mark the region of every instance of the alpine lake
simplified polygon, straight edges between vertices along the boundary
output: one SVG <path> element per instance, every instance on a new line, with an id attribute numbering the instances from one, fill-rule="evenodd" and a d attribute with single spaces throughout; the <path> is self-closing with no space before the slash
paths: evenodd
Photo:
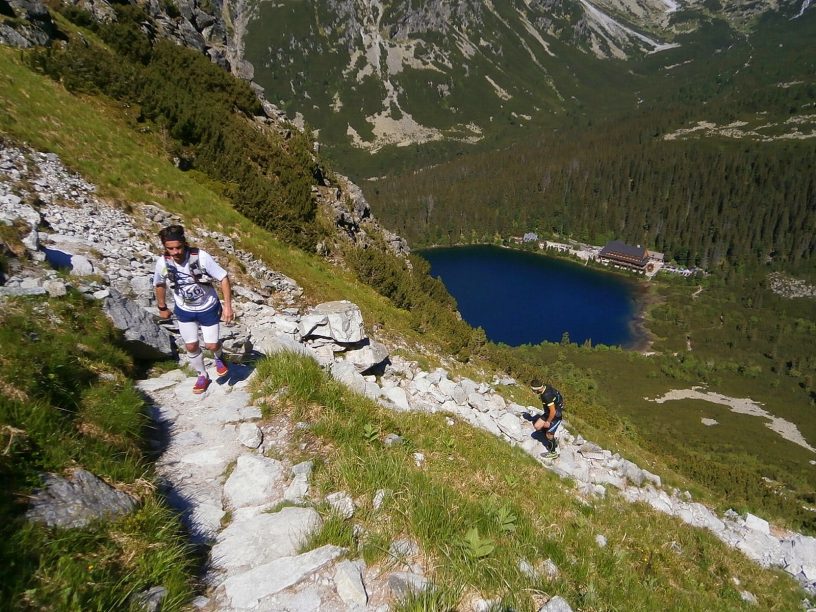
<path id="1" fill-rule="evenodd" d="M 430 248 L 417 252 L 430 263 L 432 275 L 440 278 L 457 302 L 460 313 L 470 325 L 483 328 L 489 340 L 513 346 L 562 341 L 566 332 L 571 342 L 613 345 L 629 348 L 638 348 L 644 344 L 644 333 L 638 324 L 640 295 L 642 290 L 637 280 L 591 268 L 579 263 L 530 252 L 494 246 L 470 246 Z"/>

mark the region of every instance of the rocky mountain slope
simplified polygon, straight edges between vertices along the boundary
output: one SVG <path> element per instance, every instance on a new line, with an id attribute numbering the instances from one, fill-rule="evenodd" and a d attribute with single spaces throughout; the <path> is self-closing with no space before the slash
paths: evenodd
<path id="1" fill-rule="evenodd" d="M 724 23 L 724 30 L 738 36 L 753 29 L 765 13 L 795 18 L 808 8 L 803 2 L 718 3 L 658 1 L 608 1 L 454 2 L 423 1 L 410 4 L 351 0 L 313 0 L 296 4 L 259 3 L 252 8 L 244 43 L 245 58 L 255 66 L 255 77 L 271 98 L 319 129 L 327 143 L 346 143 L 374 153 L 391 144 L 398 147 L 440 141 L 480 142 L 498 131 L 512 132 L 520 127 L 549 124 L 580 109 L 605 104 L 625 104 L 635 111 L 639 86 L 630 80 L 626 61 L 680 47 L 690 47 L 671 63 L 693 62 L 698 30 L 712 23 Z M 725 48 L 728 38 L 720 34 Z"/>
<path id="2" fill-rule="evenodd" d="M 368 567 L 361 559 L 341 560 L 346 550 L 329 544 L 302 553 L 304 535 L 320 527 L 322 520 L 313 507 L 325 504 L 350 521 L 361 503 L 342 490 L 323 496 L 310 488 L 311 462 L 293 462 L 287 456 L 294 429 L 310 426 L 284 419 L 266 420 L 247 387 L 256 375 L 253 368 L 237 364 L 202 396 L 192 395 L 192 379 L 179 369 L 139 383 L 153 403 L 153 416 L 167 437 L 158 465 L 170 499 L 182 513 L 195 541 L 212 544 L 206 596 L 194 602 L 199 609 L 315 609 L 381 609 L 410 592 L 427 586 L 432 568 L 426 567 L 416 542 L 391 542 L 389 563 Z M 730 512 L 721 517 L 693 499 L 689 493 L 663 488 L 661 478 L 565 429 L 560 431 L 561 453 L 555 460 L 539 459 L 540 446 L 525 415 L 536 408 L 506 400 L 495 388 L 515 384 L 511 379 L 480 381 L 454 375 L 445 369 L 423 370 L 417 363 L 397 357 L 391 348 L 369 337 L 358 307 L 346 301 L 308 307 L 296 282 L 268 269 L 250 254 L 236 251 L 228 237 L 202 228 L 190 228 L 193 235 L 223 260 L 237 254 L 249 273 L 236 276 L 235 303 L 240 323 L 223 329 L 225 344 L 236 360 L 250 351 L 268 355 L 289 351 L 315 361 L 338 381 L 390 410 L 446 414 L 449 427 L 461 422 L 486 431 L 535 457 L 545 468 L 576 483 L 575 493 L 590 504 L 614 491 L 631 502 L 643 502 L 690 525 L 707 529 L 763 566 L 783 568 L 811 592 L 816 592 L 816 539 L 777 529 L 758 517 Z M 57 298 L 73 286 L 111 310 L 111 302 L 124 299 L 138 315 L 119 325 L 134 344 L 156 344 L 143 329 L 152 327 L 151 233 L 175 217 L 157 208 L 142 207 L 128 214 L 95 197 L 93 185 L 66 171 L 56 156 L 6 146 L 0 153 L 0 219 L 17 227 L 26 250 L 12 255 L 14 262 L 0 294 L 7 296 L 49 294 Z M 47 258 L 73 272 L 66 280 L 36 263 Z M 556 596 L 541 610 L 570 610 L 569 603 Z M 376 511 L 394 492 L 372 491 Z M 385 444 L 400 444 L 400 436 L 385 436 Z M 490 602 L 474 602 L 473 610 L 488 609 Z M 413 458 L 421 468 L 426 456 L 418 451 Z M 756 601 L 753 593 L 742 591 L 743 601 Z M 599 534 L 597 544 L 606 547 L 606 538 Z M 280 509 L 282 504 L 296 504 L 301 507 Z M 153 350 L 164 351 L 165 341 Z M 559 572 L 550 561 L 549 571 Z"/>

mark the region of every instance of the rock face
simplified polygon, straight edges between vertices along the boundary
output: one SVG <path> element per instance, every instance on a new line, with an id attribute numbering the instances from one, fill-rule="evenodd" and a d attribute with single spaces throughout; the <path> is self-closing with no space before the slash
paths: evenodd
<path id="1" fill-rule="evenodd" d="M 0 22 L 0 44 L 21 48 L 28 48 L 34 46 L 43 46 L 50 43 L 55 33 L 55 28 L 47 8 L 40 0 L 0 0 L 0 14 L 6 14 L 11 13 L 15 18 L 14 20 Z"/>
<path id="2" fill-rule="evenodd" d="M 111 296 L 104 299 L 103 304 L 104 311 L 113 322 L 115 326 L 123 332 L 126 344 L 130 352 L 138 359 L 156 359 L 169 358 L 175 356 L 175 347 L 170 335 L 165 329 L 156 324 L 156 320 L 143 309 L 133 302 L 120 294 L 115 290 L 111 290 Z"/>
<path id="3" fill-rule="evenodd" d="M 85 526 L 93 520 L 100 519 L 112 519 L 132 512 L 136 506 L 135 500 L 128 495 L 113 488 L 89 472 L 80 469 L 75 471 L 70 480 L 53 474 L 48 474 L 43 477 L 44 487 L 36 492 L 32 497 L 26 515 L 29 520 L 43 523 L 51 527 L 77 528 Z"/>

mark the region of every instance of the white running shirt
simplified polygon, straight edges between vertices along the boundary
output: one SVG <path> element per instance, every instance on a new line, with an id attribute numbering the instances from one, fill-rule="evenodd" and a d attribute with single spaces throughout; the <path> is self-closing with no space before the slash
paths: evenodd
<path id="1" fill-rule="evenodd" d="M 174 261 L 168 262 L 163 255 L 157 259 L 155 269 L 153 282 L 154 286 L 165 284 L 170 288 L 167 282 L 168 266 L 174 266 L 176 270 L 176 287 L 171 290 L 176 306 L 183 310 L 190 312 L 202 312 L 210 308 L 220 300 L 213 285 L 197 283 L 189 268 L 189 249 L 183 264 L 179 264 Z M 198 254 L 199 268 L 212 278 L 219 282 L 228 274 L 205 250 L 199 249 Z"/>

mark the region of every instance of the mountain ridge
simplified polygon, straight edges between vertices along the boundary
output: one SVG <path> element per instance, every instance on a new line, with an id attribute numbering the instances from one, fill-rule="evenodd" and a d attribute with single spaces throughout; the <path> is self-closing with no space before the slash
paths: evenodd
<path id="1" fill-rule="evenodd" d="M 677 48 L 704 24 L 718 19 L 739 37 L 752 30 L 764 15 L 775 13 L 796 17 L 806 9 L 805 3 L 779 2 L 713 4 L 700 2 L 557 2 L 553 1 L 440 3 L 433 0 L 397 6 L 384 2 L 326 1 L 314 0 L 301 5 L 261 3 L 249 23 L 244 43 L 245 58 L 255 65 L 255 78 L 273 99 L 290 113 L 297 113 L 321 132 L 321 139 L 340 154 L 354 148 L 376 153 L 387 147 L 400 148 L 443 141 L 471 144 L 481 142 L 500 127 L 548 125 L 568 113 L 575 100 L 585 106 L 600 69 L 624 77 L 626 60 Z M 618 101 L 635 107 L 634 87 Z"/>

